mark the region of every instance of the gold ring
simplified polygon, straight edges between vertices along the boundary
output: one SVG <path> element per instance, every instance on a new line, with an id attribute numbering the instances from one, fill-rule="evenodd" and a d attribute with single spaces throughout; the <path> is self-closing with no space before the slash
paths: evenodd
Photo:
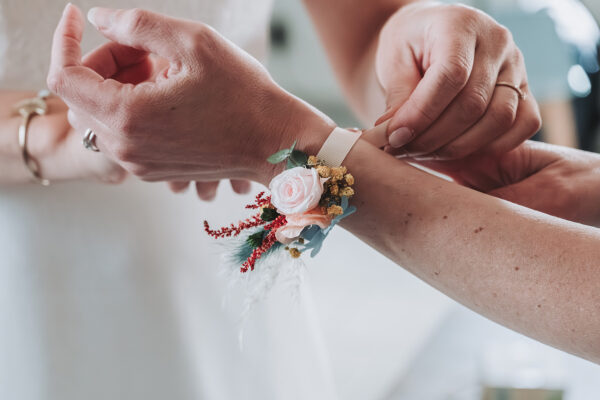
<path id="1" fill-rule="evenodd" d="M 517 93 L 520 100 L 524 100 L 528 97 L 527 96 L 520 87 L 519 87 L 508 82 L 499 82 L 495 85 L 498 86 L 507 87 L 513 90 Z"/>

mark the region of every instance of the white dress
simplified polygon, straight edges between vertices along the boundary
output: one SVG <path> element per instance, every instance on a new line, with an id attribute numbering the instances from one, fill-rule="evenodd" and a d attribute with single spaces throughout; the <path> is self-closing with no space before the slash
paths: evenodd
<path id="1" fill-rule="evenodd" d="M 316 324 L 309 308 L 284 301 L 270 301 L 258 308 L 247 325 L 243 351 L 238 344 L 239 299 L 234 297 L 226 308 L 221 305 L 228 284 L 217 274 L 218 252 L 201 227 L 206 216 L 215 224 L 232 222 L 245 215 L 242 207 L 251 197 L 234 196 L 224 184 L 215 203 L 202 203 L 191 194 L 176 197 L 162 184 L 139 183 L 131 179 L 121 186 L 107 186 L 89 183 L 59 184 L 46 188 L 38 186 L 0 187 L 0 399 L 38 400 L 173 399 L 331 399 L 336 397 Z M 0 0 L 0 89 L 44 89 L 52 34 L 65 2 L 53 0 Z M 86 12 L 93 4 L 123 8 L 139 7 L 206 22 L 260 59 L 266 55 L 266 35 L 272 0 L 102 0 L 73 1 Z M 103 41 L 87 24 L 84 41 L 84 53 Z"/>

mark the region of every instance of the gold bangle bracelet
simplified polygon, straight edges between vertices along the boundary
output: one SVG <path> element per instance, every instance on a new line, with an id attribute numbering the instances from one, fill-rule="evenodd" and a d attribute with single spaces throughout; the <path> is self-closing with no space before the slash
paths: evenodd
<path id="1" fill-rule="evenodd" d="M 27 148 L 28 136 L 28 130 L 30 122 L 36 115 L 43 115 L 47 112 L 47 108 L 46 98 L 50 95 L 48 91 L 44 90 L 39 92 L 37 97 L 24 100 L 15 105 L 15 109 L 23 118 L 18 130 L 18 141 L 24 163 L 27 168 L 36 182 L 44 186 L 50 186 L 50 181 L 42 177 L 40 165 L 29 153 Z"/>

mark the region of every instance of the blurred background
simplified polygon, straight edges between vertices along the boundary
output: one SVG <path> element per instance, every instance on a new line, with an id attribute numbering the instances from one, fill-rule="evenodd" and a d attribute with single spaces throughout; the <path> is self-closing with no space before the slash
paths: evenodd
<path id="1" fill-rule="evenodd" d="M 600 367 L 535 342 L 485 319 L 457 304 L 396 266 L 342 230 L 323 252 L 321 268 L 309 268 L 314 299 L 340 399 L 391 399 L 584 400 L 600 398 Z M 534 139 L 593 151 L 598 151 L 599 99 L 599 78 L 598 57 L 600 2 L 567 0 L 473 0 L 465 3 L 484 10 L 510 29 L 525 56 L 531 89 L 540 104 L 545 127 Z M 359 125 L 346 106 L 318 39 L 299 0 L 277 0 L 271 26 L 271 52 L 269 68 L 276 80 L 286 89 L 321 109 L 342 126 Z M 353 249 L 352 263 L 341 263 L 335 258 L 347 246 Z"/>

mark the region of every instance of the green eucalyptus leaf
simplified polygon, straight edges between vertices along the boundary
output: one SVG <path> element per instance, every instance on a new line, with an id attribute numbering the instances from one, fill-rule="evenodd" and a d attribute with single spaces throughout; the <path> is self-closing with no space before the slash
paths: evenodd
<path id="1" fill-rule="evenodd" d="M 268 158 L 267 161 L 272 164 L 277 164 L 282 162 L 286 160 L 291 155 L 291 151 L 288 149 L 284 149 L 275 153 Z"/>
<path id="2" fill-rule="evenodd" d="M 293 154 L 295 150 L 294 149 L 297 143 L 297 141 L 295 141 L 289 149 L 284 149 L 277 152 L 270 156 L 267 160 L 269 163 L 276 164 L 286 161 Z"/>

